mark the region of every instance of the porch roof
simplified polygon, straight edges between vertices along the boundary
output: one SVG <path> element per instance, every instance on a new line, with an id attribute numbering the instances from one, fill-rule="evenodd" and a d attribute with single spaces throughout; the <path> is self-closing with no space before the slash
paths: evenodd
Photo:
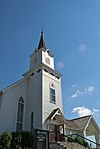
<path id="1" fill-rule="evenodd" d="M 70 120 L 73 122 L 75 122 L 75 123 L 78 127 L 80 131 L 84 132 L 85 131 L 87 136 L 96 135 L 96 134 L 100 134 L 100 129 L 93 117 L 92 115 L 87 115 L 89 116 L 86 116 L 74 119 Z"/>
<path id="2" fill-rule="evenodd" d="M 73 130 L 79 131 L 83 133 L 85 132 L 86 134 L 86 136 L 90 136 L 100 134 L 100 129 L 93 117 L 94 116 L 90 115 L 86 116 L 73 119 L 70 120 L 66 119 L 65 118 L 63 114 L 59 108 L 56 108 L 56 110 L 55 108 L 47 118 L 46 120 L 50 120 L 52 122 L 50 123 L 56 122 L 56 124 L 60 125 L 61 123 L 65 124 L 66 128 Z"/>
<path id="3" fill-rule="evenodd" d="M 52 122 L 56 121 L 54 122 L 60 122 L 57 124 L 65 123 L 65 119 L 63 114 L 59 108 L 57 108 L 53 110 L 47 118 L 46 120 L 51 120 Z"/>
<path id="4" fill-rule="evenodd" d="M 88 116 L 81 117 L 73 119 L 70 120 L 75 123 L 78 127 L 79 129 L 83 131 L 85 128 L 91 116 L 92 115 L 88 115 Z"/>
<path id="5" fill-rule="evenodd" d="M 73 121 L 66 119 L 66 128 L 68 128 L 74 130 L 79 130 L 79 128 L 77 124 Z"/>

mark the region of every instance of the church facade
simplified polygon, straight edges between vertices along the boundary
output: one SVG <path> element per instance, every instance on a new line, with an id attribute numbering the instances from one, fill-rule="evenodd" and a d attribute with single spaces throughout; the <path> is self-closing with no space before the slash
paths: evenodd
<path id="1" fill-rule="evenodd" d="M 38 47 L 30 56 L 30 68 L 27 72 L 23 74 L 24 78 L 6 88 L 1 91 L 0 92 L 0 134 L 4 132 L 5 131 L 22 131 L 20 130 L 30 131 L 34 128 L 32 127 L 39 128 L 45 128 L 44 120 L 45 122 L 45 120 L 54 109 L 59 107 L 63 113 L 62 102 L 61 81 L 61 74 L 54 69 L 54 58 L 53 54 L 51 54 L 50 50 L 46 48 L 46 45 L 43 38 L 43 32 L 41 32 L 41 35 Z"/>

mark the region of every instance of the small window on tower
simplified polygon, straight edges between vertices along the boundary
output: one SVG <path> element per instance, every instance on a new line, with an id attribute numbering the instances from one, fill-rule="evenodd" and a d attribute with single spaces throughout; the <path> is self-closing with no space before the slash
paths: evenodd
<path id="1" fill-rule="evenodd" d="M 37 62 L 37 57 L 35 57 L 34 62 L 35 65 Z"/>
<path id="2" fill-rule="evenodd" d="M 46 63 L 50 65 L 50 60 L 51 59 L 47 58 L 45 59 Z"/>
<path id="3" fill-rule="evenodd" d="M 55 89 L 51 87 L 50 88 L 50 102 L 55 103 L 56 103 L 55 93 Z"/>

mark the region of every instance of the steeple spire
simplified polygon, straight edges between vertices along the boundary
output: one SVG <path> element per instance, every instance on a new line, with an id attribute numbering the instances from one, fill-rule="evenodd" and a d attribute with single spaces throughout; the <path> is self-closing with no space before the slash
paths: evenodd
<path id="1" fill-rule="evenodd" d="M 41 35 L 38 47 L 38 49 L 42 48 L 46 49 L 46 45 L 44 41 L 43 34 L 43 29 L 42 27 Z"/>

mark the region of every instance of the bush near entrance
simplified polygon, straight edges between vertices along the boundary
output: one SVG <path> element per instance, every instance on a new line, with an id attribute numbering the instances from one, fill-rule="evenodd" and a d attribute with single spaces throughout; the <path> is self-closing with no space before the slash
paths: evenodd
<path id="1" fill-rule="evenodd" d="M 21 131 L 23 132 L 11 132 L 13 133 L 5 132 L 3 133 L 0 140 L 0 149 L 20 149 L 20 146 L 22 149 L 26 148 L 28 149 L 28 148 L 32 147 L 32 146 L 34 142 L 34 137 L 32 133 L 31 132 L 27 132 Z"/>
<path id="2" fill-rule="evenodd" d="M 1 137 L 0 142 L 0 148 L 5 149 L 10 149 L 11 142 L 12 138 L 12 134 L 11 134 L 8 132 L 4 132 Z"/>
<path id="3" fill-rule="evenodd" d="M 73 137 L 68 137 L 67 141 L 72 142 L 76 142 L 84 146 L 85 147 L 89 147 L 89 145 L 87 141 L 83 139 L 78 138 L 80 137 L 71 138 Z"/>

